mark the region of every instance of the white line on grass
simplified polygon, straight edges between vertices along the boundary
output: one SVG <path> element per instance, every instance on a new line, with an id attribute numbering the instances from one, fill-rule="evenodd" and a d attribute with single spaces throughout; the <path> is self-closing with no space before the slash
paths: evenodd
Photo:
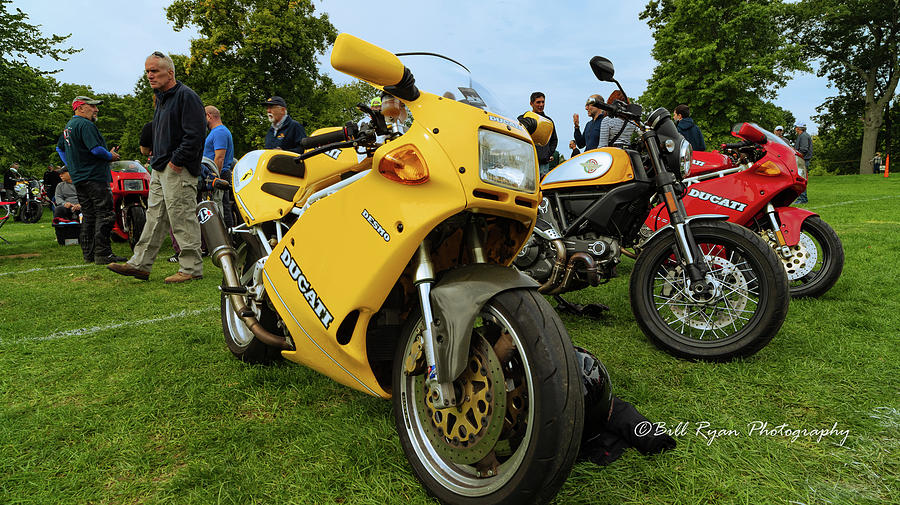
<path id="1" fill-rule="evenodd" d="M 0 344 L 33 342 L 40 341 L 48 341 L 60 339 L 73 336 L 84 336 L 89 335 L 103 331 L 125 327 L 137 326 L 162 322 L 174 319 L 193 316 L 214 311 L 219 309 L 219 307 L 208 307 L 203 309 L 187 310 L 187 309 L 164 316 L 156 318 L 116 323 L 102 326 L 95 326 L 63 331 L 40 337 L 32 337 L 15 340 L 0 340 Z"/>
<path id="2" fill-rule="evenodd" d="M 68 269 L 83 268 L 93 266 L 92 264 L 81 264 L 79 265 L 72 265 L 52 267 L 42 268 L 34 268 L 27 270 L 11 272 L 0 272 L 0 276 L 11 275 L 24 274 L 47 270 Z"/>
<path id="3" fill-rule="evenodd" d="M 890 195 L 888 196 L 851 201 L 847 201 L 830 204 L 820 205 L 809 205 L 808 208 L 811 209 L 815 209 L 831 207 L 838 206 L 849 205 L 858 203 L 862 203 L 871 201 L 887 199 L 896 198 L 900 198 L 900 195 Z"/>

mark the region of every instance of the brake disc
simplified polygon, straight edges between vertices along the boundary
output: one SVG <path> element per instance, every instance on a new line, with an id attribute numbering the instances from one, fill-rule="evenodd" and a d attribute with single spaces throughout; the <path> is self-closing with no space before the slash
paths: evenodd
<path id="1" fill-rule="evenodd" d="M 435 397 L 426 385 L 424 374 L 416 377 L 415 384 L 417 411 L 426 435 L 437 453 L 448 461 L 459 464 L 473 464 L 480 461 L 493 450 L 503 427 L 507 399 L 504 376 L 501 363 L 488 342 L 478 332 L 473 332 L 469 358 L 466 369 L 454 383 L 459 401 L 455 407 L 437 409 L 434 403 Z"/>
<path id="2" fill-rule="evenodd" d="M 809 274 L 815 266 L 818 260 L 818 251 L 812 238 L 805 234 L 801 234 L 799 238 L 798 244 L 790 248 L 791 256 L 787 258 L 781 257 L 783 263 L 790 281 L 798 280 Z"/>
<path id="3" fill-rule="evenodd" d="M 689 284 L 684 275 L 680 275 L 681 279 L 676 279 L 677 271 L 673 269 L 666 278 L 674 286 L 680 286 L 675 289 L 670 288 L 669 292 L 673 303 L 670 308 L 679 321 L 692 328 L 700 330 L 716 330 L 729 326 L 739 321 L 737 316 L 746 308 L 748 298 L 744 295 L 748 290 L 748 283 L 743 273 L 730 261 L 720 256 L 714 255 L 706 255 L 706 261 L 719 291 L 719 295 L 707 302 L 700 303 L 694 300 L 686 291 Z M 737 292 L 738 296 L 729 296 Z"/>

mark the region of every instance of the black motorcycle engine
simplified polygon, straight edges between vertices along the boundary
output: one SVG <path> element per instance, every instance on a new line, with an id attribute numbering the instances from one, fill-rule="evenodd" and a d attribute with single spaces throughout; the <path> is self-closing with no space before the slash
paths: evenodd
<path id="1" fill-rule="evenodd" d="M 544 283 L 549 278 L 556 260 L 556 254 L 549 241 L 536 235 L 532 235 L 517 257 L 514 263 L 517 268 L 539 282 Z M 608 237 L 593 236 L 589 234 L 581 237 L 562 239 L 566 250 L 566 262 L 576 253 L 585 253 L 592 257 L 598 266 L 608 273 L 619 261 L 621 250 L 619 243 L 615 240 Z"/>

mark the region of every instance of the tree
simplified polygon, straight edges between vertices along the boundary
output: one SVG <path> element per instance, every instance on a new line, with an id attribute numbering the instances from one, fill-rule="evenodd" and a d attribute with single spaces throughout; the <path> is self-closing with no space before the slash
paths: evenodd
<path id="1" fill-rule="evenodd" d="M 688 104 L 692 110 L 692 115 L 713 145 L 719 140 L 725 140 L 734 123 L 747 121 L 756 122 L 769 129 L 782 122 L 790 113 L 776 107 L 768 101 L 774 99 L 779 88 L 785 85 L 791 72 L 808 68 L 800 57 L 800 47 L 785 42 L 782 32 L 790 12 L 782 0 L 650 0 L 640 17 L 653 29 L 655 42 L 652 53 L 658 64 L 640 101 L 653 107 L 665 107 L 671 110 L 680 103 Z"/>
<path id="2" fill-rule="evenodd" d="M 860 109 L 863 131 L 858 173 L 872 173 L 871 160 L 875 153 L 879 131 L 883 123 L 885 111 L 896 89 L 900 73 L 898 58 L 898 39 L 900 35 L 900 0 L 801 0 L 796 6 L 796 21 L 792 23 L 794 39 L 802 42 L 806 58 L 820 58 L 822 62 L 816 74 L 828 78 L 845 97 L 864 96 L 864 106 Z"/>
<path id="3" fill-rule="evenodd" d="M 191 25 L 197 27 L 201 37 L 192 41 L 190 55 L 185 62 L 185 76 L 176 75 L 199 93 L 205 104 L 216 105 L 233 135 L 236 153 L 261 147 L 268 124 L 262 102 L 272 95 L 282 96 L 287 102 L 289 115 L 306 125 L 307 134 L 322 126 L 336 126 L 351 118 L 338 112 L 347 109 L 361 96 L 362 86 L 350 85 L 337 88 L 328 76 L 319 73 L 317 57 L 323 54 L 334 41 L 337 33 L 326 14 L 315 16 L 312 0 L 175 0 L 166 10 L 177 31 Z"/>
<path id="4" fill-rule="evenodd" d="M 0 161 L 4 164 L 19 160 L 24 165 L 43 164 L 48 157 L 48 135 L 55 140 L 51 133 L 55 128 L 44 114 L 44 107 L 53 91 L 56 82 L 47 76 L 56 71 L 44 71 L 34 68 L 27 63 L 27 56 L 48 57 L 56 61 L 63 61 L 67 55 L 74 53 L 76 49 L 58 47 L 69 37 L 60 35 L 42 36 L 39 26 L 28 24 L 28 15 L 18 8 L 14 14 L 7 9 L 12 0 L 0 0 L 0 105 Z"/>

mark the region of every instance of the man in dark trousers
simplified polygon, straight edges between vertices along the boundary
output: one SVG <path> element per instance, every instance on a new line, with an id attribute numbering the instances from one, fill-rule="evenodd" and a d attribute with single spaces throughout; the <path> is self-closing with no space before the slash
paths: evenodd
<path id="1" fill-rule="evenodd" d="M 702 133 L 692 119 L 689 105 L 681 104 L 675 108 L 673 116 L 678 131 L 691 145 L 694 151 L 706 151 L 706 146 L 705 141 Z"/>
<path id="2" fill-rule="evenodd" d="M 546 145 L 542 146 L 535 146 L 537 152 L 540 174 L 540 178 L 547 174 L 550 169 L 550 164 L 551 158 L 557 147 L 558 141 L 557 135 L 554 124 L 552 133 L 550 139 Z M 549 117 L 544 114 L 545 102 L 545 95 L 541 92 L 533 92 L 530 97 L 530 102 L 533 112 L 551 121 Z"/>
<path id="3" fill-rule="evenodd" d="M 150 161 L 152 169 L 148 201 L 147 221 L 133 255 L 126 263 L 108 265 L 109 269 L 119 274 L 147 281 L 159 250 L 170 228 L 181 249 L 178 257 L 179 271 L 164 280 L 168 284 L 203 278 L 200 227 L 195 213 L 198 179 L 200 172 L 206 121 L 204 106 L 199 96 L 191 89 L 175 79 L 174 65 L 171 58 L 160 52 L 154 52 L 145 60 L 145 70 L 148 81 L 156 96 L 156 108 L 153 119 L 152 155 Z"/>
<path id="4" fill-rule="evenodd" d="M 74 114 L 65 127 L 56 148 L 59 155 L 68 168 L 70 176 L 76 190 L 82 213 L 81 235 L 79 241 L 82 249 L 84 261 L 88 263 L 107 264 L 126 259 L 113 254 L 110 243 L 110 233 L 115 221 L 113 201 L 110 185 L 111 177 L 109 162 L 121 159 L 115 148 L 111 151 L 106 150 L 106 141 L 100 133 L 95 123 L 98 113 L 98 105 L 103 102 L 86 96 L 77 96 L 72 103 Z"/>
<path id="5" fill-rule="evenodd" d="M 300 151 L 300 142 L 306 135 L 304 126 L 289 116 L 286 108 L 287 104 L 283 98 L 279 96 L 274 96 L 263 102 L 267 110 L 267 117 L 272 125 L 266 134 L 264 146 L 265 149 L 279 149 Z"/>

